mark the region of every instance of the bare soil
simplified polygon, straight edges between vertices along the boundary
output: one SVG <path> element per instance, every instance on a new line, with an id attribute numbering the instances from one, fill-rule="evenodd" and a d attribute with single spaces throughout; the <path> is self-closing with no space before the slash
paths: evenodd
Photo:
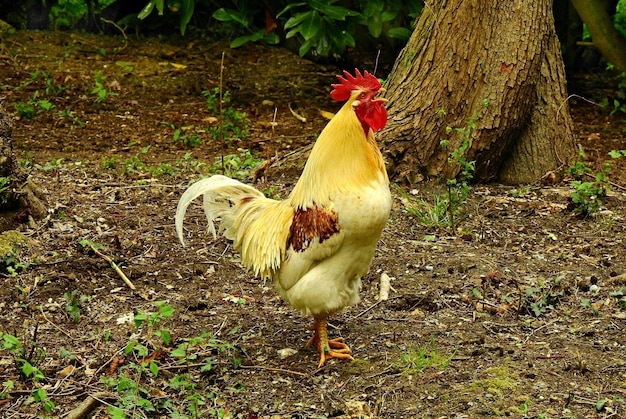
<path id="1" fill-rule="evenodd" d="M 16 355 L 7 349 L 0 351 L 1 417 L 63 417 L 96 392 L 99 400 L 90 417 L 106 418 L 108 405 L 118 403 L 123 392 L 102 382 L 129 373 L 157 408 L 149 417 L 173 417 L 169 401 L 181 411 L 191 403 L 184 398 L 196 391 L 205 399 L 198 417 L 219 417 L 209 409 L 221 408 L 227 417 L 262 418 L 418 418 L 528 417 L 581 418 L 626 417 L 626 274 L 625 173 L 623 161 L 616 160 L 610 177 L 614 184 L 599 213 L 590 218 L 572 214 L 568 180 L 548 185 L 474 185 L 458 231 L 423 226 L 406 207 L 442 191 L 425 182 L 406 197 L 394 190 L 395 204 L 370 272 L 363 280 L 362 302 L 331 318 L 331 335 L 346 337 L 356 361 L 331 360 L 319 370 L 315 351 L 307 346 L 309 320 L 280 300 L 270 285 L 244 271 L 228 242 L 208 236 L 199 204 L 187 215 L 188 243 L 183 249 L 174 234 L 173 217 L 181 192 L 223 156 L 249 151 L 262 160 L 286 155 L 310 144 L 326 122 L 317 110 L 336 111 L 327 94 L 338 68 L 311 63 L 283 50 L 254 44 L 230 51 L 224 42 L 210 39 L 129 39 L 64 32 L 20 32 L 2 40 L 0 76 L 4 106 L 28 102 L 36 92 L 56 107 L 30 117 L 17 117 L 13 135 L 16 153 L 47 197 L 48 217 L 20 227 L 31 243 L 17 254 L 26 267 L 0 278 L 0 330 L 24 342 L 21 357 L 41 369 L 45 378 L 36 383 L 24 376 Z M 570 103 L 580 143 L 595 174 L 607 158 L 607 151 L 626 148 L 624 116 L 575 98 Z M 205 129 L 216 123 L 201 92 L 219 87 L 222 53 L 224 57 L 223 84 L 233 107 L 250 118 L 248 139 L 228 142 L 213 139 Z M 211 347 L 195 361 L 180 365 L 171 352 L 186 339 L 200 336 L 203 330 L 230 346 L 221 351 Z M 615 95 L 613 80 L 597 75 L 572 77 L 570 90 L 596 102 Z M 256 186 L 277 196 L 285 196 L 297 178 L 298 170 L 281 164 L 264 171 Z M 159 375 L 136 375 L 128 367 L 142 358 L 124 350 L 134 340 L 148 348 L 147 359 L 158 360 Z M 164 299 L 175 313 L 151 330 L 144 324 L 139 331 L 131 319 L 137 312 L 154 313 Z M 137 288 L 131 291 L 105 258 L 79 243 L 85 239 L 100 246 Z M 167 383 L 181 373 L 196 384 L 195 391 L 176 391 Z M 30 396 L 35 388 L 44 388 L 55 407 L 50 414 Z M 175 140 L 176 128 L 203 139 L 195 148 Z M 378 300 L 381 274 L 392 277 L 389 300 Z M 170 329 L 173 343 L 165 346 L 151 331 Z M 104 101 L 96 104 L 96 71 L 107 94 Z M 79 318 L 70 316 L 73 291 Z M 127 412 L 127 417 L 143 417 L 142 409 Z"/>

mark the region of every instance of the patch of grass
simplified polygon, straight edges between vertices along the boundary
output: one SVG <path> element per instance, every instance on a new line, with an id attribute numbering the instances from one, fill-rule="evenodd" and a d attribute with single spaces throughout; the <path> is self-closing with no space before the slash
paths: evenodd
<path id="1" fill-rule="evenodd" d="M 481 373 L 481 376 L 485 376 L 485 378 L 473 380 L 469 387 L 472 391 L 483 391 L 495 395 L 501 396 L 516 389 L 519 381 L 519 377 L 517 373 L 512 372 L 508 366 L 504 365 L 501 366 L 488 368 Z"/>
<path id="2" fill-rule="evenodd" d="M 410 193 L 405 191 L 400 186 L 395 185 L 396 189 L 400 194 L 405 210 L 416 217 L 419 223 L 428 227 L 445 227 L 450 226 L 449 209 L 449 203 L 442 195 L 434 194 L 430 200 L 415 197 L 419 192 L 413 189 Z"/>
<path id="3" fill-rule="evenodd" d="M 38 264 L 39 262 L 36 258 L 31 261 L 23 260 L 21 259 L 19 253 L 19 249 L 24 246 L 25 246 L 28 240 L 23 234 L 15 230 L 9 230 L 0 234 L 0 261 L 4 264 L 4 268 L 9 275 L 16 276 L 20 270 L 24 270 L 31 266 L 31 264 Z"/>
<path id="4" fill-rule="evenodd" d="M 445 355 L 439 352 L 439 351 L 433 338 L 432 337 L 430 343 L 422 347 L 409 346 L 406 352 L 400 355 L 400 365 L 404 372 L 409 375 L 416 374 L 428 368 L 433 368 L 443 370 L 447 367 L 456 353 L 456 348 L 451 355 Z"/>

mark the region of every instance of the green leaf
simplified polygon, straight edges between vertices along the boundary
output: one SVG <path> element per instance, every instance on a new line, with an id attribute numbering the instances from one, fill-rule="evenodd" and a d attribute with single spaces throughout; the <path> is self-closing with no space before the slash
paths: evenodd
<path id="1" fill-rule="evenodd" d="M 331 47 L 331 43 L 328 37 L 324 35 L 320 37 L 319 37 L 316 44 L 315 43 L 315 48 L 318 54 L 322 56 L 326 56 L 329 54 Z M 343 50 L 344 49 L 339 47 L 338 49 L 339 49 Z"/>
<path id="2" fill-rule="evenodd" d="M 286 36 L 285 34 L 286 39 L 289 39 L 299 34 L 300 32 L 300 27 L 296 27 L 298 28 L 295 28 L 286 33 Z"/>
<path id="3" fill-rule="evenodd" d="M 284 29 L 289 29 L 295 27 L 301 23 L 304 20 L 308 18 L 308 16 L 314 13 L 316 13 L 312 11 L 307 11 L 309 12 L 299 13 L 297 14 L 288 19 L 284 26 Z"/>
<path id="4" fill-rule="evenodd" d="M 301 35 L 307 40 L 312 38 L 320 31 L 322 24 L 322 19 L 318 13 L 313 12 L 309 14 L 308 18 L 303 21 L 302 24 Z"/>
<path id="5" fill-rule="evenodd" d="M 334 20 L 338 20 L 342 21 L 349 16 L 356 17 L 360 16 L 360 13 L 351 10 L 340 6 L 331 6 L 319 11 Z"/>
<path id="6" fill-rule="evenodd" d="M 155 5 L 155 1 L 153 0 L 144 6 L 144 7 L 139 13 L 137 16 L 138 18 L 143 20 L 144 19 L 151 14 L 152 10 L 153 10 Z"/>
<path id="7" fill-rule="evenodd" d="M 280 37 L 275 32 L 271 32 L 273 33 L 270 33 L 264 37 L 264 41 L 268 44 L 272 45 L 276 45 L 280 43 Z"/>
<path id="8" fill-rule="evenodd" d="M 151 372 L 155 377 L 158 376 L 159 368 L 157 363 L 153 361 L 151 361 L 149 367 L 149 368 Z"/>
<path id="9" fill-rule="evenodd" d="M 183 36 L 185 33 L 186 27 L 190 20 L 193 14 L 194 10 L 194 0 L 183 0 L 182 6 L 180 12 L 180 21 L 179 21 L 181 33 Z"/>
<path id="10" fill-rule="evenodd" d="M 408 40 L 411 34 L 410 30 L 406 28 L 401 27 L 398 27 L 387 30 L 386 34 L 390 37 L 402 40 Z"/>
<path id="11" fill-rule="evenodd" d="M 164 9 L 164 0 L 155 0 L 156 4 L 156 9 L 157 7 L 158 13 L 159 15 L 163 15 Z"/>
<path id="12" fill-rule="evenodd" d="M 171 342 L 171 336 L 169 330 L 165 329 L 161 329 L 161 330 L 155 332 L 155 334 L 158 338 L 159 336 L 164 344 L 164 345 L 169 346 Z"/>
<path id="13" fill-rule="evenodd" d="M 399 12 L 399 8 L 398 10 L 388 10 L 383 12 L 381 16 L 381 20 L 384 22 L 387 22 L 392 20 L 396 18 Z"/>
<path id="14" fill-rule="evenodd" d="M 313 45 L 314 40 L 312 39 L 308 39 L 310 40 L 306 40 L 300 47 L 299 50 L 299 54 L 302 58 L 308 52 Z"/>
<path id="15" fill-rule="evenodd" d="M 373 16 L 368 20 L 367 24 L 367 27 L 369 32 L 372 37 L 377 38 L 379 37 L 382 31 L 382 25 L 383 23 L 380 15 L 375 15 L 377 16 Z"/>
<path id="16" fill-rule="evenodd" d="M 278 13 L 276 17 L 279 17 L 286 13 L 288 11 L 294 8 L 302 6 L 308 4 L 304 2 L 300 2 L 298 3 L 293 3 L 286 6 L 282 11 Z"/>
<path id="17" fill-rule="evenodd" d="M 186 345 L 180 345 L 179 347 L 171 351 L 170 355 L 178 358 L 182 358 L 186 357 L 187 354 Z"/>
<path id="18" fill-rule="evenodd" d="M 263 30 L 261 30 L 255 33 L 256 34 L 242 36 L 235 39 L 230 43 L 230 48 L 236 48 L 241 46 L 249 42 L 252 42 L 257 41 L 263 38 Z"/>
<path id="19" fill-rule="evenodd" d="M 332 4 L 336 2 L 335 0 L 318 1 L 316 0 L 309 0 L 309 6 L 313 9 L 329 17 L 334 20 L 344 20 L 348 16 L 360 16 L 360 13 L 346 8 L 342 6 L 333 6 Z"/>

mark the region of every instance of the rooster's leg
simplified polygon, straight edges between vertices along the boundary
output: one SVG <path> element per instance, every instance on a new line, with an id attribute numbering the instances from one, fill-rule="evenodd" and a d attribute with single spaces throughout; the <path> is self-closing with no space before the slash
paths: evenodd
<path id="1" fill-rule="evenodd" d="M 306 346 L 311 346 L 315 345 L 320 356 L 320 360 L 318 368 L 322 367 L 327 359 L 332 358 L 348 359 L 352 360 L 353 358 L 348 354 L 352 352 L 349 347 L 344 343 L 344 339 L 341 337 L 329 340 L 327 334 L 327 322 L 325 317 L 314 317 L 314 323 L 311 329 L 314 330 L 314 334 Z"/>

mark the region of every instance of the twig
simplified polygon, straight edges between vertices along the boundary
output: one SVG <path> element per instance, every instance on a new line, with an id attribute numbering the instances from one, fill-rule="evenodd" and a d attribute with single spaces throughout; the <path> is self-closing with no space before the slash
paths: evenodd
<path id="1" fill-rule="evenodd" d="M 307 123 L 307 119 L 303 116 L 298 113 L 292 108 L 291 104 L 290 102 L 288 106 L 291 113 L 296 119 L 303 123 Z"/>
<path id="2" fill-rule="evenodd" d="M 353 319 L 355 319 L 363 315 L 371 310 L 382 302 L 382 300 L 379 300 L 368 308 L 363 311 L 355 316 L 354 317 Z"/>
<path id="3" fill-rule="evenodd" d="M 109 398 L 113 397 L 108 393 L 104 392 L 97 392 L 90 395 L 82 402 L 65 416 L 65 419 L 77 419 L 87 417 L 91 411 L 96 408 L 98 404 L 102 403 L 100 398 Z"/>
<path id="4" fill-rule="evenodd" d="M 123 272 L 115 263 L 111 258 L 105 255 L 95 248 L 95 246 L 91 243 L 89 244 L 90 248 L 94 251 L 94 253 L 101 257 L 105 260 L 110 263 L 111 267 L 116 271 L 121 278 L 126 284 L 127 286 L 133 290 L 137 289 L 136 288 Z"/>
<path id="5" fill-rule="evenodd" d="M 278 368 L 269 367 L 257 365 L 248 366 L 242 365 L 240 365 L 239 368 L 246 369 L 261 369 L 275 372 L 279 372 L 297 375 L 305 377 L 307 377 L 309 374 L 302 373 L 297 371 L 289 370 Z"/>
<path id="6" fill-rule="evenodd" d="M 124 38 L 124 46 L 117 51 L 118 52 L 119 52 L 126 48 L 126 47 L 128 43 L 128 38 L 124 30 L 118 25 L 113 21 L 108 19 L 102 18 L 100 19 L 104 22 L 112 25 L 119 30 L 122 34 Z"/>
<path id="7" fill-rule="evenodd" d="M 71 339 L 72 339 L 72 336 L 68 333 L 55 324 L 50 320 L 47 317 L 44 312 L 42 307 L 38 307 L 40 308 L 40 311 L 44 319 L 56 329 Z"/>
<path id="8" fill-rule="evenodd" d="M 610 181 L 608 181 L 609 184 L 615 188 L 624 191 L 626 191 L 626 187 L 622 186 Z M 596 179 L 596 176 L 590 173 L 586 172 L 584 174 L 590 178 L 595 179 Z"/>
<path id="9" fill-rule="evenodd" d="M 383 272 L 380 277 L 379 296 L 379 301 L 383 301 L 388 300 L 389 296 L 389 292 L 391 287 L 390 284 L 391 279 L 387 273 Z"/>

